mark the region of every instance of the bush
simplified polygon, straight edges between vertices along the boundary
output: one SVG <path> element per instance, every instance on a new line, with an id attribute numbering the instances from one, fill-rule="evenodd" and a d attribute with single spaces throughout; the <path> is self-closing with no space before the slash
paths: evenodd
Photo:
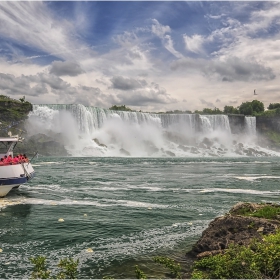
<path id="1" fill-rule="evenodd" d="M 155 262 L 160 264 L 163 265 L 170 270 L 172 276 L 177 278 L 181 278 L 181 272 L 180 274 L 181 269 L 181 265 L 179 263 L 175 263 L 175 261 L 174 260 L 167 257 L 163 257 L 157 256 L 159 257 L 154 257 L 153 259 Z"/>
<path id="2" fill-rule="evenodd" d="M 31 278 L 34 279 L 48 279 L 52 278 L 57 279 L 75 279 L 77 276 L 77 270 L 79 262 L 79 260 L 74 261 L 72 258 L 69 258 L 61 259 L 58 265 L 60 269 L 60 271 L 57 275 L 51 276 L 51 271 L 47 269 L 46 264 L 46 258 L 43 256 L 39 256 L 34 258 L 30 258 L 31 263 L 34 264 L 33 273 L 32 271 Z"/>
<path id="3" fill-rule="evenodd" d="M 229 249 L 225 250 L 225 253 L 204 258 L 195 262 L 193 266 L 192 279 L 202 279 L 200 278 L 209 279 L 274 279 L 280 277 L 280 230 L 275 234 L 267 235 L 260 241 L 253 239 L 249 245 L 249 246 L 230 245 Z"/>

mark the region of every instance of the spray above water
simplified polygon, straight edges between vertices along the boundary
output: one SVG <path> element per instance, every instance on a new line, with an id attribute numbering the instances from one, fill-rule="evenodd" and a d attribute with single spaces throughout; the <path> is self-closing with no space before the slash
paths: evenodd
<path id="1" fill-rule="evenodd" d="M 33 105 L 33 111 L 30 113 L 26 129 L 30 136 L 40 133 L 53 137 L 54 140 L 63 144 L 71 156 L 131 156 L 135 157 L 194 156 L 262 156 L 275 155 L 275 152 L 256 146 L 256 118 L 240 116 L 237 123 L 230 123 L 230 116 L 222 115 L 176 114 L 156 114 L 148 113 L 115 111 L 93 107 L 88 107 L 78 104 L 76 105 Z"/>

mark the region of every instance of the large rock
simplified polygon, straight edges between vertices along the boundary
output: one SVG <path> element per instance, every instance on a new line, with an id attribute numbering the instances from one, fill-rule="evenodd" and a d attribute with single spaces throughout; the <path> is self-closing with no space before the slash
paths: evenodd
<path id="1" fill-rule="evenodd" d="M 223 250 L 228 248 L 230 243 L 241 245 L 248 245 L 253 238 L 261 239 L 263 235 L 274 233 L 280 225 L 280 221 L 278 219 L 272 220 L 261 218 L 238 215 L 242 213 L 242 209 L 246 209 L 253 213 L 253 212 L 262 207 L 266 206 L 265 204 L 245 203 L 239 203 L 231 209 L 229 213 L 224 216 L 217 218 L 210 223 L 207 229 L 203 231 L 202 236 L 196 243 L 188 254 L 198 258 L 216 254 L 223 252 Z M 275 207 L 280 207 L 276 204 Z"/>

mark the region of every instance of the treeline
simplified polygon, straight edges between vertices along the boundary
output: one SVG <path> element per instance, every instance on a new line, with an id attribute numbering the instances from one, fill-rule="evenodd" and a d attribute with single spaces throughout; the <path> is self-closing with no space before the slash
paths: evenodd
<path id="1" fill-rule="evenodd" d="M 191 113 L 200 114 L 214 115 L 221 114 L 239 114 L 255 116 L 271 116 L 280 115 L 280 103 L 270 103 L 266 111 L 263 102 L 256 100 L 249 102 L 243 102 L 241 105 L 236 107 L 232 106 L 225 106 L 223 110 L 221 110 L 218 108 L 210 109 L 212 108 L 204 108 L 202 111 L 196 110 L 193 112 L 188 110 L 184 111 L 180 110 L 176 110 L 163 112 L 157 112 L 157 114 L 193 114 Z M 136 112 L 125 105 L 115 105 L 109 108 L 110 110 L 121 111 L 127 111 Z"/>
<path id="2" fill-rule="evenodd" d="M 225 106 L 223 111 L 217 108 L 212 109 L 210 108 L 205 108 L 201 111 L 196 110 L 195 113 L 204 114 L 235 114 L 254 115 L 252 116 L 257 115 L 263 113 L 265 109 L 263 103 L 257 100 L 254 100 L 250 102 L 243 102 L 240 106 L 236 107 L 232 106 Z"/>

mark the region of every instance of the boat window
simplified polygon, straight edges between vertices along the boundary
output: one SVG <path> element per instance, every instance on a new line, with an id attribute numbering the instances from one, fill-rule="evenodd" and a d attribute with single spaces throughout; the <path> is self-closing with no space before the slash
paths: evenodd
<path id="1" fill-rule="evenodd" d="M 6 154 L 9 148 L 13 142 L 9 141 L 1 141 L 0 144 L 0 154 Z"/>

